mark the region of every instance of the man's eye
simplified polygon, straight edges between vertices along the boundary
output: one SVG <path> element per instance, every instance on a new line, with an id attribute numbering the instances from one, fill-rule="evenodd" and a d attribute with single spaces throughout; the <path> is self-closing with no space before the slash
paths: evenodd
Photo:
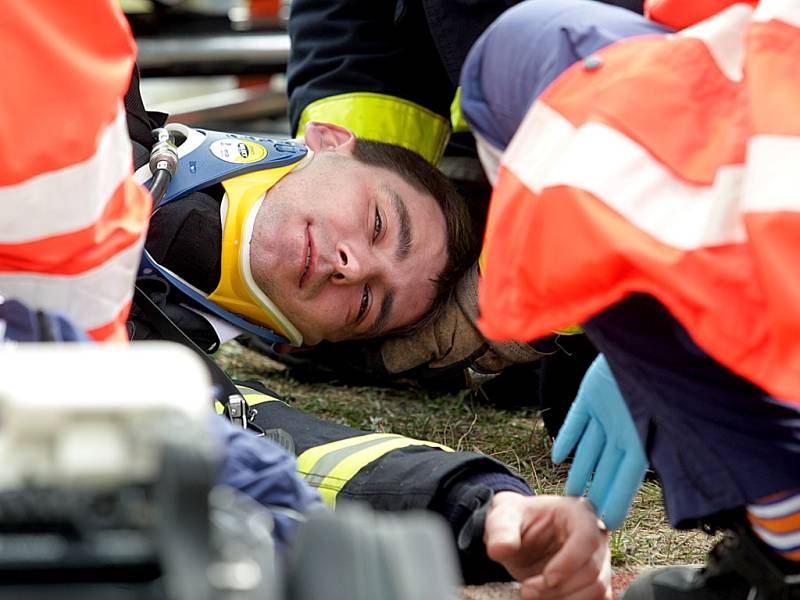
<path id="1" fill-rule="evenodd" d="M 373 236 L 373 241 L 377 240 L 382 230 L 382 220 L 379 212 L 376 208 Z"/>
<path id="2" fill-rule="evenodd" d="M 369 286 L 365 285 L 356 319 L 356 323 L 360 322 L 366 314 L 367 310 L 369 306 L 370 293 Z"/>

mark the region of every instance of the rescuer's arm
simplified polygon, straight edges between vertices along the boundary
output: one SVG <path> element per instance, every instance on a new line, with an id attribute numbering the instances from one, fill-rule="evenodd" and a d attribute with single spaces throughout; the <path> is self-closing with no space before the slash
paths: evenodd
<path id="1" fill-rule="evenodd" d="M 304 124 L 311 120 L 331 122 L 348 127 L 358 136 L 402 145 L 418 151 L 432 162 L 437 162 L 449 136 L 449 115 L 455 87 L 440 62 L 425 19 L 422 2 L 367 2 L 356 0 L 298 0 L 292 3 L 289 25 L 292 50 L 287 71 L 290 104 L 289 109 L 292 132 L 302 136 Z M 416 145 L 428 147 L 425 153 Z"/>
<path id="2" fill-rule="evenodd" d="M 526 482 L 499 461 L 475 452 L 456 452 L 438 443 L 382 432 L 367 432 L 317 418 L 282 402 L 275 393 L 254 382 L 237 384 L 248 405 L 253 424 L 280 440 L 297 455 L 297 468 L 301 477 L 318 491 L 327 505 L 334 508 L 344 501 L 366 502 L 375 509 L 392 511 L 425 509 L 440 513 L 448 523 L 458 545 L 462 571 L 467 583 L 508 580 L 509 576 L 499 564 L 489 559 L 482 541 L 484 518 L 493 495 L 504 491 L 522 497 L 533 494 Z"/>

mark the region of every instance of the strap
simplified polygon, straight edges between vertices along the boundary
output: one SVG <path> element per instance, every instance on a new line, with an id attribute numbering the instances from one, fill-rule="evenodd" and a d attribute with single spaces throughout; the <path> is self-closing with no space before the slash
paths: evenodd
<path id="1" fill-rule="evenodd" d="M 239 424 L 245 429 L 248 425 L 246 404 L 243 396 L 235 385 L 216 362 L 189 338 L 149 296 L 136 284 L 134 291 L 134 301 L 149 320 L 153 328 L 161 335 L 164 340 L 173 342 L 186 346 L 195 352 L 207 366 L 215 388 L 215 400 L 224 406 L 224 413 L 235 423 Z"/>
<path id="2" fill-rule="evenodd" d="M 142 256 L 141 269 L 146 274 L 148 269 L 152 269 L 160 277 L 166 281 L 179 292 L 200 306 L 206 311 L 211 313 L 240 329 L 265 340 L 270 343 L 285 343 L 289 340 L 269 329 L 256 325 L 212 302 L 201 293 L 161 265 L 144 249 Z"/>

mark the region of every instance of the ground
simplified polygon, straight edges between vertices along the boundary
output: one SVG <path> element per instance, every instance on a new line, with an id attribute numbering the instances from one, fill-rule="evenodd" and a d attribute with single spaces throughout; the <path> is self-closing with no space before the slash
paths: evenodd
<path id="1" fill-rule="evenodd" d="M 370 431 L 387 431 L 440 442 L 458 450 L 480 451 L 498 458 L 522 474 L 537 493 L 562 493 L 567 469 L 553 465 L 549 458 L 551 442 L 535 409 L 507 411 L 479 402 L 466 392 L 453 395 L 436 395 L 415 389 L 356 387 L 324 383 L 306 384 L 293 380 L 283 366 L 232 341 L 216 355 L 221 364 L 236 377 L 261 380 L 269 387 L 283 394 L 292 405 L 326 419 Z M 707 535 L 697 532 L 679 532 L 668 528 L 661 505 L 661 491 L 657 483 L 645 482 L 624 525 L 611 536 L 612 561 L 619 583 L 631 577 L 627 573 L 649 566 L 672 564 L 702 563 L 712 541 Z M 513 586 L 481 586 L 464 590 L 464 600 L 484 600 L 514 598 L 518 596 Z"/>
<path id="2" fill-rule="evenodd" d="M 515 583 L 496 583 L 477 586 L 466 586 L 463 590 L 461 600 L 517 600 L 519 597 L 519 586 Z M 618 598 L 620 593 L 625 587 L 637 574 L 637 570 L 623 569 L 616 568 L 612 578 L 612 585 L 614 594 L 614 598 Z"/>

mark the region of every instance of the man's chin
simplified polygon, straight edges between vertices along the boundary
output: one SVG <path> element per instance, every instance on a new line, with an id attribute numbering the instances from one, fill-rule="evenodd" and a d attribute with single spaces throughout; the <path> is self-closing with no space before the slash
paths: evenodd
<path id="1" fill-rule="evenodd" d="M 302 348 L 306 348 L 317 345 L 322 341 L 322 337 L 316 332 L 308 330 L 302 327 L 297 325 L 297 321 L 293 320 L 290 317 L 290 320 L 300 332 L 303 339 Z"/>

